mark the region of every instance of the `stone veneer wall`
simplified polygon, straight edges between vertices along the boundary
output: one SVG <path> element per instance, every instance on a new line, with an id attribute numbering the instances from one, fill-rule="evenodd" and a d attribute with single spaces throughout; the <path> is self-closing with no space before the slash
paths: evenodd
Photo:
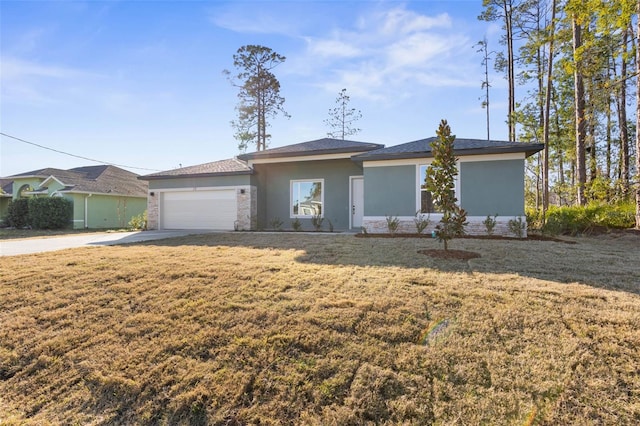
<path id="1" fill-rule="evenodd" d="M 257 229 L 257 188 L 254 186 L 241 186 L 236 188 L 237 200 L 237 230 L 253 230 Z"/>
<path id="2" fill-rule="evenodd" d="M 158 192 L 149 191 L 147 198 L 147 230 L 155 230 L 159 229 L 158 216 L 158 212 L 159 206 L 158 206 L 160 194 Z M 151 193 L 153 192 L 154 194 L 152 197 Z"/>
<path id="3" fill-rule="evenodd" d="M 363 217 L 363 226 L 367 233 L 374 234 L 389 233 L 386 217 Z M 464 228 L 467 235 L 487 235 L 486 227 L 483 223 L 487 217 L 473 216 L 467 216 L 468 225 Z M 517 217 L 502 217 L 498 216 L 496 219 L 496 224 L 493 230 L 493 235 L 509 237 L 516 237 L 509 229 L 508 222 L 513 219 L 517 220 Z M 406 233 L 417 233 L 414 217 L 399 216 L 399 227 L 396 232 L 399 234 Z M 439 218 L 435 219 L 431 218 L 429 225 L 423 232 L 425 234 L 430 234 L 439 222 Z M 525 217 L 521 217 L 525 227 L 522 234 L 525 239 L 527 234 Z"/>

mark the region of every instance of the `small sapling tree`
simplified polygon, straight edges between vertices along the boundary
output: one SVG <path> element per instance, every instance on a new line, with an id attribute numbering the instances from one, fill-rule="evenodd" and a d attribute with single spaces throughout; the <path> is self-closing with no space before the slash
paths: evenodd
<path id="1" fill-rule="evenodd" d="M 456 160 L 454 153 L 454 147 L 455 135 L 451 134 L 450 128 L 446 120 L 442 120 L 437 131 L 437 137 L 431 144 L 433 161 L 427 170 L 426 182 L 427 188 L 432 194 L 434 201 L 440 208 L 443 215 L 435 230 L 436 239 L 444 243 L 444 249 L 448 251 L 448 240 L 464 235 L 464 228 L 467 224 L 465 211 L 457 205 L 454 188 L 457 173 Z"/>

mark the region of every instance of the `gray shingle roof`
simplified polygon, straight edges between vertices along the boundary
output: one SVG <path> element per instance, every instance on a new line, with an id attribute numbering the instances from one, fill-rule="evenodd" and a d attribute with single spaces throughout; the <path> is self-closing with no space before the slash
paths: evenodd
<path id="1" fill-rule="evenodd" d="M 471 155 L 524 152 L 527 157 L 543 149 L 544 145 L 539 144 L 489 140 L 456 138 L 454 142 L 454 151 L 456 155 Z M 363 161 L 397 159 L 428 157 L 432 156 L 430 144 L 437 138 L 431 137 L 398 145 L 367 152 L 353 157 L 354 160 Z"/>
<path id="2" fill-rule="evenodd" d="M 385 145 L 370 143 L 328 138 L 326 138 L 316 140 L 270 149 L 258 152 L 244 154 L 239 156 L 240 159 L 247 160 L 265 158 L 276 158 L 315 155 L 356 152 L 365 152 L 382 148 Z"/>
<path id="3" fill-rule="evenodd" d="M 138 177 L 142 180 L 148 180 L 161 179 L 169 177 L 179 177 L 183 176 L 198 177 L 234 175 L 252 174 L 253 170 L 243 161 L 235 158 L 218 161 L 160 172 Z"/>
<path id="4" fill-rule="evenodd" d="M 115 166 L 107 165 L 92 166 L 80 167 L 67 170 L 52 168 L 47 168 L 26 172 L 11 176 L 10 178 L 16 178 L 34 176 L 45 179 L 52 176 L 64 184 L 65 188 L 60 191 L 69 192 L 85 192 L 132 196 L 146 197 L 147 193 L 148 184 L 137 179 L 138 175 Z"/>
<path id="5" fill-rule="evenodd" d="M 2 194 L 6 196 L 12 194 L 13 182 L 13 180 L 9 179 L 0 179 L 0 187 L 3 191 L 0 191 L 0 195 Z"/>

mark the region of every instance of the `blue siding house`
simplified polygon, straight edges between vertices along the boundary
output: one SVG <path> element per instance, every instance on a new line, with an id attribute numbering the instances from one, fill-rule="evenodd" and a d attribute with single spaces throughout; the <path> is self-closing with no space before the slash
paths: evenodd
<path id="1" fill-rule="evenodd" d="M 305 230 L 313 230 L 313 220 L 322 219 L 323 229 L 359 231 L 363 229 L 370 233 L 387 233 L 387 217 L 398 217 L 399 232 L 416 233 L 415 216 L 430 218 L 429 232 L 442 217 L 424 183 L 427 170 L 433 159 L 430 144 L 433 138 L 419 140 L 389 147 L 378 144 L 325 138 L 241 155 L 235 158 L 147 175 L 138 178 L 149 181 L 148 213 L 149 227 L 157 229 L 197 229 L 246 230 L 291 229 L 296 221 Z M 454 146 L 458 169 L 455 191 L 460 204 L 468 213 L 468 234 L 485 234 L 483 222 L 487 215 L 497 215 L 496 234 L 508 234 L 508 220 L 524 217 L 524 185 L 525 159 L 542 149 L 544 145 L 470 139 L 455 139 Z"/>

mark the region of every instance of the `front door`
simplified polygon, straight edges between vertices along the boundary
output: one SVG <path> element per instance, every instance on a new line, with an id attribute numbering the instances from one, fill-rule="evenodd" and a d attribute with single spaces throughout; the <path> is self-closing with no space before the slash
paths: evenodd
<path id="1" fill-rule="evenodd" d="M 362 221 L 364 213 L 364 189 L 363 184 L 364 180 L 363 177 L 351 177 L 351 228 L 360 228 L 362 225 Z"/>

